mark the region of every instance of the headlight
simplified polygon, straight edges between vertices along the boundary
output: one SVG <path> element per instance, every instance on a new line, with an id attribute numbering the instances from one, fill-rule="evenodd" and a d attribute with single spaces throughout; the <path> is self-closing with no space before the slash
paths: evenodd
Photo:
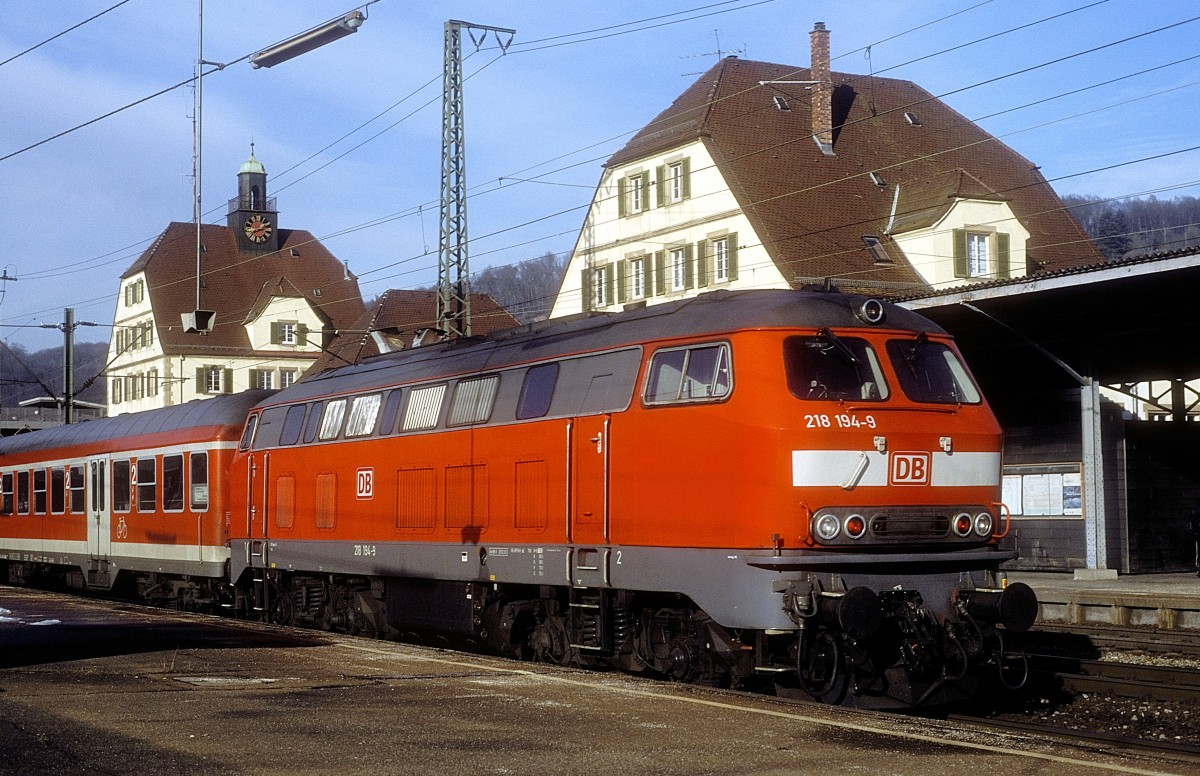
<path id="1" fill-rule="evenodd" d="M 974 532 L 981 537 L 989 537 L 993 534 L 994 523 L 993 518 L 989 512 L 981 512 L 974 517 Z"/>
<path id="2" fill-rule="evenodd" d="M 862 515 L 856 514 L 851 514 L 844 520 L 844 528 L 846 535 L 853 539 L 860 539 L 864 534 L 867 526 L 866 521 Z"/>
<path id="3" fill-rule="evenodd" d="M 973 517 L 969 514 L 964 512 L 956 515 L 952 524 L 954 533 L 960 537 L 967 537 L 971 532 L 973 524 Z"/>
<path id="4" fill-rule="evenodd" d="M 834 539 L 838 536 L 840 529 L 840 523 L 837 517 L 832 514 L 827 513 L 821 515 L 816 518 L 814 525 L 815 532 L 819 538 L 825 541 L 830 541 Z"/>

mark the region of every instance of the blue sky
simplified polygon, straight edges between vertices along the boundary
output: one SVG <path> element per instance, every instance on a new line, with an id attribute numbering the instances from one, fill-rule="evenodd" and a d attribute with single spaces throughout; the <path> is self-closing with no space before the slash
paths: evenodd
<path id="1" fill-rule="evenodd" d="M 254 144 L 279 205 L 281 227 L 311 230 L 358 275 L 365 295 L 434 283 L 437 263 L 443 25 L 448 18 L 517 29 L 513 44 L 503 57 L 490 38 L 478 52 L 464 38 L 470 253 L 473 270 L 570 250 L 605 159 L 717 60 L 717 50 L 751 59 L 808 66 L 808 33 L 817 20 L 830 28 L 834 70 L 912 80 L 1037 164 L 1060 194 L 1196 196 L 1199 190 L 1200 135 L 1200 6 L 1191 0 L 891 0 L 817 3 L 798 0 L 674 0 L 409 2 L 378 0 L 359 33 L 269 70 L 238 63 L 204 78 L 203 201 L 206 222 L 224 223 L 225 201 L 236 193 L 236 172 Z M 0 264 L 14 277 L 0 304 L 0 338 L 33 349 L 57 345 L 62 335 L 36 325 L 61 320 L 64 306 L 103 327 L 79 329 L 78 340 L 107 340 L 121 274 L 170 221 L 192 220 L 192 88 L 180 88 L 38 146 L 44 140 L 192 77 L 197 56 L 197 0 L 129 0 L 99 18 L 12 60 L 7 59 L 116 4 L 120 0 L 6 0 L 0 9 L 0 160 Z M 351 9 L 353 0 L 207 0 L 204 5 L 204 57 L 227 63 Z"/>

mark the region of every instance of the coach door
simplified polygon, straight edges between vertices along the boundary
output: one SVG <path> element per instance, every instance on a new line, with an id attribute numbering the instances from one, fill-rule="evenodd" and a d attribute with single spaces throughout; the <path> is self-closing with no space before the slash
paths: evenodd
<path id="1" fill-rule="evenodd" d="M 111 550 L 111 540 L 112 536 L 110 504 L 108 497 L 107 470 L 108 463 L 106 458 L 93 458 L 87 460 L 88 482 L 87 515 L 87 536 L 89 556 L 95 560 L 107 560 Z"/>
<path id="2" fill-rule="evenodd" d="M 611 415 L 577 417 L 571 425 L 571 511 L 569 521 L 569 540 L 572 545 L 572 584 L 586 586 L 600 586 L 608 583 L 608 544 L 610 438 Z"/>

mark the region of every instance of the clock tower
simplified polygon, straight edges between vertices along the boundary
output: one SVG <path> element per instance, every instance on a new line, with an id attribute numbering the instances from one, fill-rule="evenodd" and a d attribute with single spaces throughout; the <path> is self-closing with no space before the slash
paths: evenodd
<path id="1" fill-rule="evenodd" d="M 266 196 L 266 170 L 254 155 L 252 142 L 250 156 L 242 165 L 238 173 L 238 196 L 229 202 L 227 226 L 236 233 L 240 253 L 270 253 L 278 250 L 279 240 L 275 199 Z"/>

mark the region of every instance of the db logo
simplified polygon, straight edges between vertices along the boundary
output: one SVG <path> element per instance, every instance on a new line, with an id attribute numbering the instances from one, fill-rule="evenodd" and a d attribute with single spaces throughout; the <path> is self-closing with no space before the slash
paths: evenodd
<path id="1" fill-rule="evenodd" d="M 892 454 L 889 475 L 889 484 L 896 485 L 928 485 L 930 480 L 931 456 L 926 452 L 898 452 Z"/>
<path id="2" fill-rule="evenodd" d="M 373 498 L 373 468 L 361 468 L 357 470 L 356 479 L 356 495 L 358 499 L 369 499 Z"/>

